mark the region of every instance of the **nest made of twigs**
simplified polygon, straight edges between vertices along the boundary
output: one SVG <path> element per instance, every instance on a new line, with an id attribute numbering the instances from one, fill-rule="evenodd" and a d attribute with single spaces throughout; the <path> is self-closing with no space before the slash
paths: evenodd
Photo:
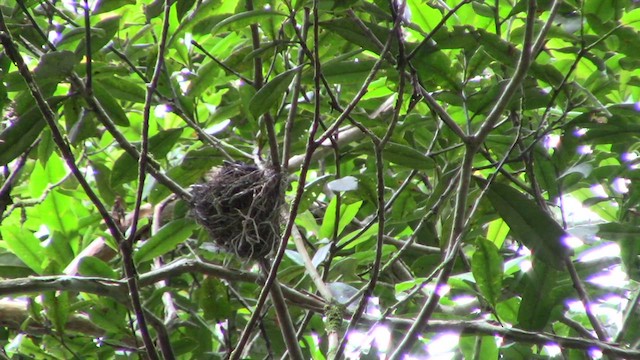
<path id="1" fill-rule="evenodd" d="M 193 215 L 198 223 L 207 230 L 216 244 L 225 250 L 236 254 L 242 258 L 261 259 L 268 255 L 279 241 L 281 222 L 280 208 L 283 202 L 283 196 L 282 175 L 271 168 L 262 169 L 252 165 L 225 162 L 223 166 L 212 172 L 206 182 L 193 186 L 191 206 Z"/>

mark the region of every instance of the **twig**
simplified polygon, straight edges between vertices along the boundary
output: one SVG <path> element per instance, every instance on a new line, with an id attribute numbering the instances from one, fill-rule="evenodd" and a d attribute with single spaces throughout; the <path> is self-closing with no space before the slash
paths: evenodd
<path id="1" fill-rule="evenodd" d="M 329 289 L 318 272 L 313 264 L 308 252 L 307 251 L 301 235 L 296 225 L 294 225 L 292 229 L 292 238 L 298 252 L 301 256 L 303 260 L 305 268 L 308 274 L 315 285 L 318 291 L 327 303 L 331 303 L 333 301 L 333 297 Z"/>
<path id="2" fill-rule="evenodd" d="M 302 80 L 302 67 L 300 67 L 293 82 L 291 94 L 291 101 L 289 111 L 285 125 L 282 155 L 282 165 L 284 169 L 288 169 L 291 153 L 291 138 L 298 107 L 298 100 L 300 92 L 300 87 Z M 309 8 L 304 8 L 304 18 L 302 32 L 302 37 L 305 42 L 308 34 L 309 12 Z M 298 55 L 297 64 L 302 65 L 304 61 L 305 51 L 300 51 Z M 292 18 L 296 18 L 293 15 Z"/>
<path id="3" fill-rule="evenodd" d="M 86 80 L 85 85 L 86 91 L 89 96 L 93 95 L 92 80 L 92 57 L 91 36 L 90 9 L 89 5 L 88 0 L 84 0 L 84 7 L 85 37 L 84 42 L 85 40 L 86 55 L 85 53 L 86 61 Z"/>
<path id="4" fill-rule="evenodd" d="M 286 346 L 288 354 L 291 359 L 301 360 L 304 359 L 299 343 L 298 345 L 297 335 L 291 318 L 285 302 L 280 283 L 275 279 L 271 288 L 271 297 L 276 313 L 276 314 Z M 269 274 L 270 268 L 268 262 L 264 259 L 259 263 L 265 276 Z"/>
<path id="5" fill-rule="evenodd" d="M 268 139 L 271 158 L 271 164 L 276 172 L 280 172 L 280 168 L 281 168 L 276 134 L 274 121 L 269 112 L 266 112 L 263 116 Z M 262 58 L 259 56 L 255 56 L 254 61 L 254 81 L 253 85 L 256 90 L 258 90 L 262 88 L 264 84 L 264 77 L 262 71 Z M 260 35 L 257 22 L 250 25 L 252 43 L 254 51 L 260 50 Z M 246 8 L 248 12 L 253 10 L 253 0 L 246 0 Z"/>
<path id="6" fill-rule="evenodd" d="M 236 76 L 244 82 L 249 85 L 254 86 L 254 81 L 246 77 L 242 74 L 236 71 L 228 66 L 211 54 L 200 44 L 196 40 L 191 40 L 191 44 L 193 45 L 201 51 L 208 57 L 217 64 L 228 72 L 229 72 Z"/>

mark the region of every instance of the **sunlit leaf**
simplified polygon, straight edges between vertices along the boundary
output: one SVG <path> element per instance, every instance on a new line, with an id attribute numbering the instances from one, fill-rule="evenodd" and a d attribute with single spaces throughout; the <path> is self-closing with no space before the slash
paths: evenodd
<path id="1" fill-rule="evenodd" d="M 15 225 L 3 225 L 1 231 L 2 237 L 10 251 L 35 272 L 39 274 L 43 274 L 43 269 L 42 265 L 44 260 L 44 252 L 40 242 L 31 232 Z"/>
<path id="2" fill-rule="evenodd" d="M 150 260 L 166 253 L 174 249 L 177 245 L 186 240 L 197 226 L 191 219 L 179 219 L 171 222 L 164 226 L 138 249 L 134 255 L 134 260 L 138 263 Z"/>

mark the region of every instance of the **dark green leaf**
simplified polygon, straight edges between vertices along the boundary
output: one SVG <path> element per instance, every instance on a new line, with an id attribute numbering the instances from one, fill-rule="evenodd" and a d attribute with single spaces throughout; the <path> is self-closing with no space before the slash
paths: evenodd
<path id="1" fill-rule="evenodd" d="M 210 320 L 214 320 L 218 321 L 227 318 L 232 314 L 232 310 L 226 286 L 218 279 L 214 277 L 207 277 L 201 284 L 197 292 L 198 303 L 204 312 L 204 318 Z"/>
<path id="2" fill-rule="evenodd" d="M 120 20 L 123 16 L 111 16 L 103 19 L 91 27 L 91 51 L 94 55 L 110 42 L 119 30 Z M 79 58 L 86 55 L 86 45 L 85 41 L 81 41 L 75 50 L 75 55 Z"/>
<path id="3" fill-rule="evenodd" d="M 140 103 L 145 103 L 146 92 L 142 85 L 137 82 L 132 81 L 126 78 L 116 77 L 111 77 L 109 78 L 101 79 L 100 84 L 105 90 L 115 98 L 125 101 L 130 101 Z"/>
<path id="4" fill-rule="evenodd" d="M 29 148 L 38 137 L 46 124 L 38 107 L 34 103 L 30 108 L 22 114 L 18 116 L 18 119 L 10 126 L 3 130 L 0 134 L 0 165 L 5 165 L 24 153 L 25 150 Z M 64 97 L 57 96 L 49 100 L 49 104 L 55 111 Z"/>
<path id="5" fill-rule="evenodd" d="M 276 17 L 285 17 L 288 15 L 270 10 L 261 9 L 263 10 L 255 10 L 243 12 L 230 16 L 219 22 L 214 26 L 211 32 L 214 35 L 222 29 L 227 27 L 236 28 L 243 27 L 269 19 Z"/>
<path id="6" fill-rule="evenodd" d="M 131 5 L 136 4 L 136 0 L 99 0 L 96 5 L 93 6 L 92 14 L 98 14 L 107 12 L 115 10 L 127 5 Z"/>
<path id="7" fill-rule="evenodd" d="M 363 22 L 368 29 L 367 33 L 354 21 L 348 18 L 339 18 L 321 22 L 320 26 L 334 32 L 346 40 L 362 48 L 379 54 L 382 50 L 369 34 L 370 33 L 374 34 L 379 41 L 383 44 L 385 43 L 388 37 L 388 30 L 381 26 L 368 22 Z M 392 41 L 392 53 L 397 51 L 397 41 Z"/>
<path id="8" fill-rule="evenodd" d="M 564 242 L 569 236 L 557 222 L 553 219 L 534 202 L 512 187 L 500 183 L 492 182 L 487 192 L 487 197 L 495 209 L 510 228 L 512 236 L 530 249 L 535 257 L 556 269 L 563 269 L 565 260 L 573 251 L 567 247 Z M 476 177 L 477 182 L 483 186 L 487 185 L 486 181 Z"/>
<path id="9" fill-rule="evenodd" d="M 273 106 L 277 104 L 281 101 L 282 96 L 288 87 L 296 73 L 296 72 L 300 70 L 301 66 L 297 66 L 282 73 L 272 79 L 260 89 L 259 89 L 251 99 L 249 103 L 249 109 L 252 115 L 256 118 L 265 113 Z"/>
<path id="10" fill-rule="evenodd" d="M 489 240 L 480 237 L 476 239 L 476 250 L 472 258 L 471 265 L 471 269 L 477 284 L 482 294 L 491 305 L 495 306 L 499 298 L 502 291 L 503 260 L 498 251 L 498 248 Z"/>
<path id="11" fill-rule="evenodd" d="M 48 319 L 53 323 L 54 327 L 59 334 L 63 334 L 69 317 L 70 308 L 69 303 L 69 292 L 64 291 L 59 293 L 53 292 L 45 292 L 43 295 L 43 305 Z"/>
<path id="12" fill-rule="evenodd" d="M 38 65 L 34 70 L 34 75 L 39 84 L 47 82 L 58 82 L 60 81 L 72 73 L 74 67 L 77 62 L 77 60 L 73 52 L 69 51 L 56 51 L 47 53 L 42 56 Z"/>
<path id="13" fill-rule="evenodd" d="M 556 305 L 556 299 L 551 296 L 552 291 L 556 285 L 558 272 L 540 261 L 536 261 L 532 269 L 527 274 L 527 285 L 523 293 L 518 315 L 518 325 L 525 330 L 536 331 L 543 330 L 551 318 L 553 309 Z"/>
<path id="14" fill-rule="evenodd" d="M 394 163 L 411 169 L 422 170 L 426 170 L 433 169 L 435 164 L 433 160 L 419 151 L 412 147 L 402 144 L 389 142 L 385 146 L 383 154 L 383 158 Z"/>
<path id="15" fill-rule="evenodd" d="M 177 4 L 176 6 L 177 12 L 177 16 L 178 20 L 182 20 L 183 18 L 186 14 L 193 6 L 195 4 L 195 0 L 177 0 Z"/>
<path id="16" fill-rule="evenodd" d="M 118 102 L 107 90 L 97 83 L 93 83 L 93 91 L 96 98 L 100 103 L 102 107 L 105 111 L 111 120 L 117 125 L 126 127 L 130 125 L 129 120 L 125 112 L 122 107 Z"/>
<path id="17" fill-rule="evenodd" d="M 128 153 L 124 153 L 115 161 L 111 174 L 110 183 L 111 187 L 116 187 L 125 183 L 136 179 L 138 171 L 137 160 L 134 160 Z M 182 134 L 182 129 L 170 129 L 161 132 L 149 138 L 149 152 L 153 155 L 155 159 L 159 160 L 165 157 L 168 152 L 175 146 Z"/>

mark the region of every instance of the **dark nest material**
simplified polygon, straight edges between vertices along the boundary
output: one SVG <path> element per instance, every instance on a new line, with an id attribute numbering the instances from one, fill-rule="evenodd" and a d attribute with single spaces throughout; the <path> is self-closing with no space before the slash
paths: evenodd
<path id="1" fill-rule="evenodd" d="M 262 259 L 270 253 L 278 243 L 280 238 L 281 219 L 280 208 L 283 202 L 283 190 L 281 174 L 270 168 L 261 169 L 255 166 L 239 163 L 233 163 L 225 162 L 223 166 L 210 174 L 207 182 L 193 186 L 192 212 L 197 222 L 202 226 L 207 229 L 216 244 L 227 251 L 235 253 L 241 258 Z"/>

